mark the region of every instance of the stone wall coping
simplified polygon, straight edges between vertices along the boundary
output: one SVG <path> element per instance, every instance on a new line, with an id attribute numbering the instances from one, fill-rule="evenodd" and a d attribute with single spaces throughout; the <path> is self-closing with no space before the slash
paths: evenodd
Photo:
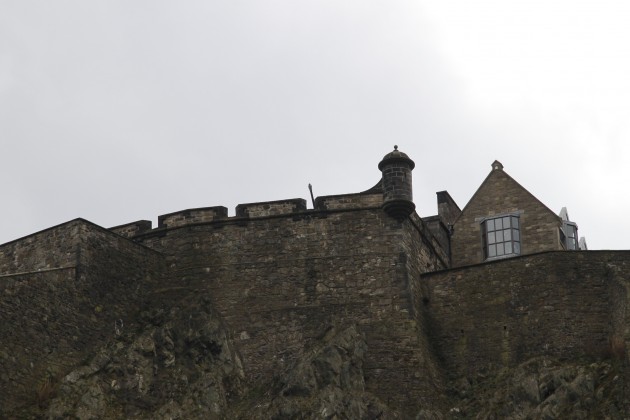
<path id="1" fill-rule="evenodd" d="M 513 256 L 513 257 L 490 260 L 479 263 L 467 265 L 446 269 L 423 273 L 420 277 L 429 277 L 435 275 L 441 275 L 447 272 L 452 272 L 463 271 L 471 269 L 483 267 L 490 264 L 505 263 L 514 260 L 521 260 L 543 255 L 548 254 L 560 255 L 567 256 L 585 254 L 591 254 L 598 253 L 603 254 L 607 253 L 612 254 L 627 254 L 630 259 L 630 250 L 577 250 L 573 251 L 561 250 L 548 250 L 528 254 Z"/>
<path id="2" fill-rule="evenodd" d="M 174 216 L 181 215 L 189 213 L 214 213 L 216 216 L 216 218 L 223 218 L 227 217 L 227 208 L 223 206 L 212 206 L 210 207 L 205 207 L 185 209 L 165 214 L 159 215 L 158 218 L 158 228 L 163 227 L 164 220 Z"/>
<path id="3" fill-rule="evenodd" d="M 316 197 L 314 205 L 315 209 L 320 210 L 337 210 L 335 209 L 330 209 L 325 206 L 328 201 L 332 203 L 346 199 L 350 199 L 358 197 L 378 196 L 382 198 L 382 192 L 369 192 L 370 190 L 364 192 L 333 195 L 320 196 Z M 369 208 L 373 206 L 357 206 L 356 209 L 365 208 Z M 379 204 L 379 209 L 381 206 Z"/>
<path id="4" fill-rule="evenodd" d="M 258 207 L 269 207 L 269 209 L 275 208 L 279 209 L 285 205 L 292 205 L 293 207 L 291 211 L 284 211 L 276 215 L 287 214 L 292 214 L 304 211 L 306 210 L 306 200 L 301 198 L 294 198 L 292 199 L 276 200 L 270 201 L 246 203 L 238 204 L 235 209 L 236 215 L 238 217 L 250 217 L 247 213 L 247 209 Z M 267 216 L 255 216 L 255 218 L 265 217 Z"/>
<path id="5" fill-rule="evenodd" d="M 92 229 L 98 230 L 109 235 L 113 235 L 118 238 L 121 238 L 145 249 L 149 250 L 154 253 L 162 255 L 159 251 L 138 243 L 124 236 L 120 235 L 90 221 L 82 218 L 76 218 L 66 222 L 47 228 L 2 244 L 0 244 L 0 248 L 11 246 L 39 235 L 66 227 L 74 224 L 87 226 Z"/>
<path id="6" fill-rule="evenodd" d="M 80 220 L 90 223 L 88 221 L 83 219 L 78 218 L 56 225 L 52 226 L 36 232 L 27 235 L 22 237 L 17 238 L 5 243 L 0 244 L 0 248 L 22 241 L 41 234 L 50 231 L 69 225 Z"/>
<path id="7" fill-rule="evenodd" d="M 269 204 L 269 205 L 280 204 L 288 204 L 290 203 L 295 204 L 299 204 L 304 203 L 307 201 L 305 199 L 301 198 L 294 198 L 290 199 L 286 199 L 276 200 L 257 202 L 242 203 L 237 205 L 236 207 L 243 206 L 243 207 L 254 206 L 264 205 Z"/>
<path id="8" fill-rule="evenodd" d="M 132 226 L 152 225 L 152 222 L 148 220 L 139 220 L 137 221 L 131 222 L 115 226 L 108 228 L 108 230 L 112 230 L 112 231 Z"/>
<path id="9" fill-rule="evenodd" d="M 321 196 L 316 197 L 316 202 L 318 198 L 319 199 L 337 198 L 350 197 L 362 196 L 371 195 L 382 195 L 382 191 L 372 191 L 372 189 L 370 189 L 363 192 L 351 193 L 346 193 L 329 195 Z M 377 184 L 374 188 L 380 187 L 379 186 L 379 184 Z"/>

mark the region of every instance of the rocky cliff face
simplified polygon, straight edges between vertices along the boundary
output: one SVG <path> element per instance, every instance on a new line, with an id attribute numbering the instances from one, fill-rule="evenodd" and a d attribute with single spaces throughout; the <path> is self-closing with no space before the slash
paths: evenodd
<path id="1" fill-rule="evenodd" d="M 265 395 L 260 398 L 250 396 L 249 404 L 241 409 L 232 410 L 235 417 L 257 419 L 275 419 L 296 418 L 311 419 L 332 418 L 364 419 L 397 417 L 397 413 L 389 408 L 375 396 L 365 390 L 364 372 L 362 368 L 363 358 L 367 349 L 365 339 L 353 325 L 342 330 L 332 327 L 322 339 L 320 346 L 305 354 L 298 364 L 281 373 L 274 379 Z"/>
<path id="2" fill-rule="evenodd" d="M 480 375 L 475 378 L 461 378 L 452 384 L 453 405 L 448 412 L 450 418 L 505 419 L 628 419 L 628 400 L 625 392 L 624 375 L 627 370 L 620 359 L 599 360 L 601 361 L 562 362 L 546 357 L 537 357 L 529 360 L 515 367 L 490 375 Z"/>
<path id="3" fill-rule="evenodd" d="M 271 418 L 394 418 L 398 415 L 366 390 L 362 365 L 367 348 L 364 336 L 352 325 L 341 327 L 331 326 L 316 347 L 304 352 L 298 362 L 260 384 L 245 384 L 241 360 L 224 325 L 206 298 L 198 296 L 181 302 L 168 310 L 148 310 L 141 313 L 141 327 L 134 331 L 126 331 L 121 327 L 116 339 L 97 351 L 85 363 L 58 379 L 50 378 L 37 386 L 37 404 L 29 404 L 15 413 L 16 417 L 57 419 L 66 418 L 90 419 L 115 418 L 165 419 L 218 418 L 266 419 Z"/>
<path id="4" fill-rule="evenodd" d="M 90 358 L 57 380 L 50 378 L 37 386 L 37 404 L 27 405 L 14 414 L 16 418 L 139 419 L 189 419 L 194 418 L 239 419 L 346 419 L 405 418 L 400 413 L 366 390 L 363 360 L 369 350 L 364 336 L 354 324 L 330 326 L 317 345 L 304 351 L 297 362 L 257 385 L 247 383 L 238 350 L 230 338 L 230 333 L 205 296 L 184 299 L 171 308 L 146 310 L 141 313 L 140 327 L 133 331 L 120 330 L 116 338 L 93 354 Z M 512 368 L 453 379 L 444 393 L 445 400 L 422 408 L 416 415 L 417 419 L 475 418 L 482 419 L 552 419 L 556 418 L 611 419 L 627 418 L 628 408 L 625 354 L 619 353 L 598 361 L 560 361 L 547 357 L 534 358 Z"/>
<path id="5" fill-rule="evenodd" d="M 68 373 L 58 384 L 50 385 L 58 388 L 50 394 L 51 399 L 45 412 L 47 418 L 75 418 L 86 419 L 109 418 L 149 418 L 160 419 L 183 418 L 218 418 L 227 412 L 231 398 L 239 393 L 243 386 L 242 382 L 243 372 L 240 360 L 228 337 L 228 333 L 206 299 L 201 297 L 181 302 L 169 310 L 158 310 L 146 311 L 141 314 L 141 326 L 137 331 L 119 332 L 117 339 L 98 351 L 87 363 Z"/>

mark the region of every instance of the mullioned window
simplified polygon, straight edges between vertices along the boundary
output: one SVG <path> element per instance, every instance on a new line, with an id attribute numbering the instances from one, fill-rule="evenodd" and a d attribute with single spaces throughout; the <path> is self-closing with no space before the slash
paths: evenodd
<path id="1" fill-rule="evenodd" d="M 519 217 L 514 215 L 503 215 L 491 218 L 487 218 L 481 223 L 484 254 L 484 259 L 489 259 L 506 257 L 520 255 L 521 251 L 521 243 Z"/>

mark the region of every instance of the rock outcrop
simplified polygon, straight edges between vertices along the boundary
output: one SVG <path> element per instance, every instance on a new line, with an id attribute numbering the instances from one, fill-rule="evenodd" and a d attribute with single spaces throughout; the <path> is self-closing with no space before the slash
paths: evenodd
<path id="1" fill-rule="evenodd" d="M 305 354 L 295 366 L 291 367 L 277 376 L 264 396 L 250 399 L 248 407 L 239 412 L 234 412 L 239 418 L 247 419 L 352 419 L 396 418 L 398 415 L 366 390 L 362 366 L 364 355 L 367 350 L 365 339 L 353 325 L 339 331 L 332 326 L 322 339 L 321 345 Z"/>
<path id="2" fill-rule="evenodd" d="M 625 419 L 628 415 L 628 402 L 624 395 L 624 372 L 623 361 L 614 358 L 606 360 L 575 362 L 566 361 L 562 362 L 548 357 L 537 357 L 529 360 L 511 369 L 505 369 L 494 375 L 480 375 L 475 378 L 460 378 L 453 382 L 451 389 L 453 405 L 448 412 L 450 418 L 501 419 L 613 419 Z"/>
<path id="3" fill-rule="evenodd" d="M 304 350 L 297 363 L 280 372 L 265 383 L 254 386 L 246 385 L 240 358 L 229 337 L 229 332 L 206 298 L 198 297 L 184 300 L 169 310 L 148 310 L 141 313 L 141 327 L 134 331 L 122 332 L 88 360 L 56 382 L 48 381 L 41 388 L 38 405 L 25 408 L 19 413 L 20 417 L 59 419 L 65 418 L 96 419 L 137 418 L 142 419 L 238 418 L 245 419 L 325 418 L 352 419 L 399 418 L 398 414 L 365 389 L 363 359 L 367 349 L 365 338 L 354 325 L 328 328 L 317 347 Z"/>
<path id="4" fill-rule="evenodd" d="M 142 312 L 142 327 L 136 332 L 123 333 L 113 342 L 96 354 L 84 365 L 74 370 L 61 379 L 46 411 L 46 417 L 50 419 L 71 418 L 87 419 L 108 418 L 150 418 L 154 419 L 195 418 L 222 418 L 227 411 L 229 400 L 241 390 L 243 373 L 240 360 L 228 337 L 228 333 L 206 299 L 202 297 L 183 301 L 167 311 L 159 310 Z"/>
<path id="5" fill-rule="evenodd" d="M 364 335 L 355 324 L 341 324 L 328 327 L 315 346 L 304 349 L 293 364 L 257 384 L 246 383 L 244 369 L 236 347 L 230 338 L 231 333 L 204 295 L 184 299 L 169 309 L 151 309 L 141 312 L 139 326 L 135 331 L 121 331 L 116 337 L 82 364 L 57 381 L 51 378 L 38 386 L 38 404 L 25 407 L 15 414 L 16 418 L 79 419 L 269 419 L 381 419 L 406 418 L 366 389 L 363 362 L 369 349 Z M 423 408 L 416 415 L 417 420 L 431 420 L 465 418 L 486 419 L 625 419 L 629 409 L 625 391 L 628 382 L 625 354 L 608 354 L 598 360 L 562 361 L 546 356 L 531 359 L 514 367 L 452 379 L 444 392 L 450 405 L 445 407 L 441 401 Z"/>

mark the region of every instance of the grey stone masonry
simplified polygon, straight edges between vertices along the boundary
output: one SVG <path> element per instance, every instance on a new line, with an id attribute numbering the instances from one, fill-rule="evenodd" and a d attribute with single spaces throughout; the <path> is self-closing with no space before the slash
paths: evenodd
<path id="1" fill-rule="evenodd" d="M 289 214 L 306 211 L 306 200 L 302 199 L 289 199 L 287 200 L 272 201 L 246 204 L 239 204 L 236 208 L 236 216 L 254 218 Z"/>
<path id="2" fill-rule="evenodd" d="M 220 206 L 213 207 L 210 207 L 185 210 L 164 215 L 158 217 L 158 228 L 169 227 L 173 227 L 186 225 L 194 223 L 202 223 L 225 218 L 228 216 L 226 207 Z"/>
<path id="3" fill-rule="evenodd" d="M 387 214 L 401 221 L 414 211 L 415 207 L 413 203 L 412 178 L 411 172 L 416 164 L 405 154 L 400 152 L 395 145 L 395 150 L 386 155 L 378 166 L 382 173 L 383 185 L 383 195 L 384 201 L 383 208 Z"/>
<path id="4" fill-rule="evenodd" d="M 133 237 L 137 235 L 152 230 L 152 222 L 147 220 L 138 221 L 122 225 L 110 228 L 109 230 L 119 235 L 129 238 Z"/>

